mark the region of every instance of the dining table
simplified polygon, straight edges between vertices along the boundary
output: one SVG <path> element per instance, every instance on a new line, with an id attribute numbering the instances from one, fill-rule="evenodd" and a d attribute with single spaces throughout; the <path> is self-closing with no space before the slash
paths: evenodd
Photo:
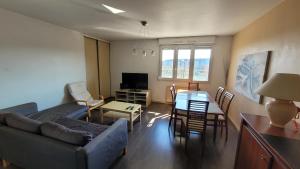
<path id="1" fill-rule="evenodd" d="M 224 115 L 223 111 L 220 109 L 217 103 L 218 102 L 215 102 L 214 98 L 211 97 L 207 91 L 194 91 L 189 90 L 185 91 L 178 91 L 176 96 L 175 115 L 175 120 L 177 117 L 177 112 L 180 111 L 182 116 L 182 113 L 186 112 L 187 114 L 188 108 L 188 101 L 191 100 L 201 101 L 205 101 L 209 102 L 209 105 L 207 113 L 208 115 L 212 115 L 214 116 L 213 125 L 214 126 L 213 133 L 213 140 L 215 143 L 217 133 L 218 121 L 218 116 L 223 115 Z M 176 126 L 176 119 L 174 122 L 174 138 L 176 133 L 176 130 L 175 132 Z"/>

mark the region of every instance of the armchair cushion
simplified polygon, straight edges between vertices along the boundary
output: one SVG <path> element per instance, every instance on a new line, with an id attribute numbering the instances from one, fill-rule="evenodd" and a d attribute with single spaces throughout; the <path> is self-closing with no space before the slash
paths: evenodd
<path id="1" fill-rule="evenodd" d="M 84 81 L 80 82 L 76 82 L 68 84 L 67 87 L 72 97 L 76 100 L 92 101 L 93 99 L 91 95 L 90 94 L 87 89 L 86 82 L 82 82 Z M 86 103 L 80 102 L 78 102 L 78 104 L 83 105 Z"/>
<path id="2" fill-rule="evenodd" d="M 86 82 L 75 82 L 73 83 L 69 83 L 67 86 L 68 89 L 71 95 L 77 103 L 77 104 L 82 105 L 86 105 L 90 107 L 96 107 L 101 105 L 105 102 L 102 100 L 94 100 L 90 93 L 89 93 L 87 89 Z"/>
<path id="3" fill-rule="evenodd" d="M 89 107 L 99 106 L 104 104 L 104 101 L 102 100 L 91 100 L 93 101 L 88 101 L 87 103 Z"/>
<path id="4" fill-rule="evenodd" d="M 5 115 L 5 121 L 8 126 L 25 131 L 33 133 L 40 133 L 40 128 L 41 122 L 34 120 L 22 115 L 15 113 L 9 113 Z"/>
<path id="5" fill-rule="evenodd" d="M 41 125 L 41 131 L 44 136 L 47 136 L 51 138 L 59 140 L 64 142 L 69 143 L 74 145 L 83 146 L 92 140 L 92 134 L 88 132 L 84 131 L 73 130 L 66 127 L 57 123 L 51 122 L 46 122 Z"/>

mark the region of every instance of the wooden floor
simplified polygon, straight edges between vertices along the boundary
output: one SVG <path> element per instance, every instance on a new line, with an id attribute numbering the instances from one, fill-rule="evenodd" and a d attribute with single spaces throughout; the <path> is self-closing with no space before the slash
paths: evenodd
<path id="1" fill-rule="evenodd" d="M 236 129 L 230 124 L 229 129 L 229 138 L 226 144 L 225 141 L 225 134 L 222 138 L 218 129 L 217 140 L 215 144 L 212 139 L 212 128 L 209 128 L 207 132 L 206 147 L 203 157 L 200 156 L 201 152 L 200 139 L 198 135 L 192 135 L 189 144 L 187 154 L 184 150 L 184 139 L 182 139 L 181 145 L 179 137 L 173 138 L 172 134 L 172 130 L 168 130 L 168 122 L 169 118 L 168 114 L 170 111 L 170 106 L 163 104 L 153 103 L 148 109 L 143 112 L 142 122 L 137 122 L 135 123 L 133 132 L 129 132 L 129 142 L 127 155 L 119 158 L 111 167 L 111 169 L 232 169 L 234 165 L 235 154 L 238 136 Z M 18 169 L 18 168 L 10 165 L 9 169 Z"/>
<path id="2" fill-rule="evenodd" d="M 229 138 L 226 144 L 225 141 L 225 135 L 221 138 L 219 132 L 216 143 L 213 143 L 212 136 L 213 130 L 208 128 L 206 146 L 203 157 L 201 159 L 201 147 L 199 135 L 192 136 L 189 142 L 188 153 L 185 153 L 184 148 L 184 138 L 181 145 L 178 137 L 174 139 L 172 134 L 172 130 L 168 130 L 168 116 L 166 116 L 170 111 L 170 107 L 169 105 L 153 103 L 145 113 L 142 119 L 142 123 L 136 123 L 133 132 L 129 133 L 129 137 L 128 154 L 117 161 L 112 167 L 112 169 L 191 169 L 232 169 L 234 165 L 235 154 L 238 136 L 236 129 L 231 124 L 229 128 Z"/>

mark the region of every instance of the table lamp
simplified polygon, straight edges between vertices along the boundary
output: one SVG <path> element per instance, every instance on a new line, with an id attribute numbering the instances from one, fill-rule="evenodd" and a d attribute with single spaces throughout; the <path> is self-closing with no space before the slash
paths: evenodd
<path id="1" fill-rule="evenodd" d="M 281 73 L 277 73 L 268 80 L 261 86 L 256 90 L 257 94 L 265 96 L 274 98 L 275 99 L 267 103 L 266 103 L 265 107 L 270 117 L 271 125 L 283 128 L 285 124 L 289 122 L 293 118 L 297 115 L 298 109 L 293 101 L 300 101 L 300 75 L 296 74 Z"/>

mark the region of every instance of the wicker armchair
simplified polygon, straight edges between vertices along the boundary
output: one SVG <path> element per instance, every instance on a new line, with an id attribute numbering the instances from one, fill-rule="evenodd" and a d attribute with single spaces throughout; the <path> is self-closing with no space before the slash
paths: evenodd
<path id="1" fill-rule="evenodd" d="M 91 95 L 87 89 L 87 87 L 86 82 L 80 81 L 82 82 L 76 82 L 67 84 L 67 87 L 70 94 L 79 105 L 84 105 L 88 107 L 89 108 L 88 111 L 87 122 L 90 117 L 91 119 L 91 111 L 95 109 L 99 109 L 100 106 L 104 104 L 104 99 L 101 95 L 99 100 L 94 99 Z"/>

